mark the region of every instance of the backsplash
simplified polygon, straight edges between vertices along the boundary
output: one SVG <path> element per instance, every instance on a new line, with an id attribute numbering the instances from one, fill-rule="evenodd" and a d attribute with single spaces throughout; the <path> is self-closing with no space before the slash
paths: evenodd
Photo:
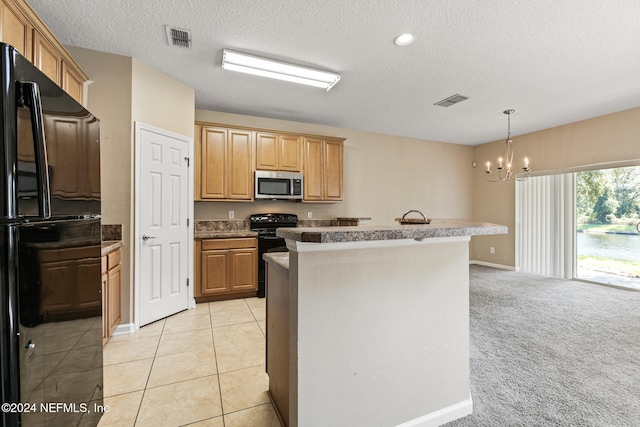
<path id="1" fill-rule="evenodd" d="M 250 223 L 249 219 L 242 219 L 240 220 L 196 220 L 194 224 L 195 227 L 194 232 L 209 231 L 229 231 L 250 230 Z"/>
<path id="2" fill-rule="evenodd" d="M 299 219 L 298 224 L 299 227 L 330 227 L 339 225 L 337 219 Z"/>
<path id="3" fill-rule="evenodd" d="M 235 219 L 233 220 L 196 220 L 194 232 L 217 231 L 233 231 L 250 230 L 250 219 Z M 353 226 L 362 224 L 362 222 L 371 219 L 369 218 L 359 218 L 354 218 L 320 219 L 298 219 L 298 227 L 322 227 L 345 226 Z"/>
<path id="4" fill-rule="evenodd" d="M 118 241 L 122 240 L 122 225 L 120 224 L 113 225 L 107 224 L 102 224 L 102 241 Z"/>

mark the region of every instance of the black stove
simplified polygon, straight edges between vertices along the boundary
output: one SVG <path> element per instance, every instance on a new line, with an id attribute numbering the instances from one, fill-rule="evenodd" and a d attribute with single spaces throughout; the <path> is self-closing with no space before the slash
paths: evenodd
<path id="1" fill-rule="evenodd" d="M 273 213 L 266 213 L 264 214 L 254 214 L 250 216 L 250 229 L 258 233 L 258 297 L 265 297 L 265 262 L 262 257 L 264 253 L 275 252 L 287 252 L 285 240 L 276 236 L 276 229 L 286 227 L 297 227 L 298 221 L 297 215 L 293 214 Z"/>

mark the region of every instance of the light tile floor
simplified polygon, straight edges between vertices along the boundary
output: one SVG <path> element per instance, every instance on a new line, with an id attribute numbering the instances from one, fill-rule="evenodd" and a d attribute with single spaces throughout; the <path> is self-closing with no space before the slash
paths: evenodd
<path id="1" fill-rule="evenodd" d="M 199 304 L 194 308 L 144 327 L 133 333 L 111 337 L 104 349 L 104 403 L 110 410 L 102 416 L 99 427 L 153 426 L 244 427 L 279 427 L 280 423 L 267 394 L 268 378 L 265 372 L 265 300 L 256 298 Z"/>

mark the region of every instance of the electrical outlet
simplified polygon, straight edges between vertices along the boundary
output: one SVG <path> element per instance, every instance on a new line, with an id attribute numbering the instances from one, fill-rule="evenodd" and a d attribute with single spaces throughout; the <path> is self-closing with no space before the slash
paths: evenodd
<path id="1" fill-rule="evenodd" d="M 234 219 L 235 215 L 235 214 L 233 210 L 229 210 L 231 211 L 228 211 L 228 218 L 230 219 Z"/>
<path id="2" fill-rule="evenodd" d="M 490 247 L 490 252 L 491 254 L 495 254 L 495 249 L 494 247 Z"/>
<path id="3" fill-rule="evenodd" d="M 307 217 L 308 219 L 312 219 L 313 216 L 312 211 L 308 211 L 307 213 Z"/>

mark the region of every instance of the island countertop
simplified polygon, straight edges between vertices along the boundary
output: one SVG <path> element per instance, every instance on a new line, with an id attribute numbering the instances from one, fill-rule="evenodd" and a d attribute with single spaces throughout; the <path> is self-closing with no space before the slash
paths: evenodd
<path id="1" fill-rule="evenodd" d="M 323 243 L 409 239 L 414 239 L 418 240 L 430 238 L 502 234 L 508 234 L 508 226 L 484 222 L 479 222 L 461 219 L 433 219 L 430 224 L 404 225 L 379 226 L 373 225 L 363 226 L 299 228 L 283 228 L 277 229 L 276 236 L 300 242 Z"/>

